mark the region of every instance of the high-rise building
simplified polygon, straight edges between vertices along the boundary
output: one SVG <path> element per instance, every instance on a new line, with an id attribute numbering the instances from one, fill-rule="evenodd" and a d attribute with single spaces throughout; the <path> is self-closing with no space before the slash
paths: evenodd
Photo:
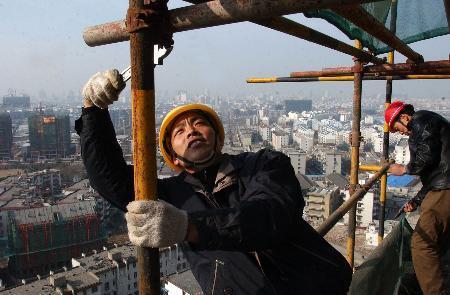
<path id="1" fill-rule="evenodd" d="M 30 106 L 30 97 L 26 95 L 21 95 L 11 94 L 9 95 L 3 96 L 3 106 L 6 107 L 29 108 Z"/>
<path id="2" fill-rule="evenodd" d="M 71 154 L 70 143 L 71 143 L 70 132 L 70 120 L 68 115 L 63 116 L 47 115 L 40 113 L 28 117 L 30 145 L 30 154 L 32 159 L 51 159 L 67 157 Z"/>
<path id="3" fill-rule="evenodd" d="M 11 159 L 12 139 L 12 123 L 11 116 L 7 113 L 0 113 L 0 160 L 6 160 Z"/>
<path id="4" fill-rule="evenodd" d="M 285 100 L 285 110 L 286 114 L 290 112 L 295 112 L 300 113 L 304 111 L 311 111 L 312 109 L 312 100 Z"/>
<path id="5" fill-rule="evenodd" d="M 48 273 L 52 269 L 57 269 L 69 264 L 71 259 L 93 249 L 98 249 L 106 240 L 105 226 L 100 223 L 100 217 L 97 212 L 95 199 L 75 203 L 63 204 L 25 209 L 8 211 L 8 245 L 10 257 L 8 266 L 9 272 L 16 277 L 27 278 L 35 275 Z"/>

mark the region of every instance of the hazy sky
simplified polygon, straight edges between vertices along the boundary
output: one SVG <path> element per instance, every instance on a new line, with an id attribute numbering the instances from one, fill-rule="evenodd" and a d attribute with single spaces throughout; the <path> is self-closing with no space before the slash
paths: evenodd
<path id="1" fill-rule="evenodd" d="M 0 96 L 7 94 L 9 89 L 14 89 L 19 93 L 27 93 L 37 100 L 44 90 L 48 98 L 54 96 L 67 96 L 71 91 L 78 94 L 83 85 L 93 73 L 110 68 L 124 69 L 129 63 L 129 43 L 125 42 L 93 48 L 86 46 L 81 36 L 86 27 L 122 19 L 126 13 L 129 1 L 83 0 L 70 1 L 52 0 L 29 1 L 19 0 L 10 1 L 0 0 L 0 73 Z M 212 95 L 235 95 L 277 91 L 282 94 L 306 96 L 310 95 L 339 94 L 351 96 L 353 83 L 332 82 L 277 84 L 246 84 L 245 79 L 251 77 L 288 76 L 291 71 L 318 70 L 324 67 L 352 65 L 351 57 L 311 43 L 248 22 L 174 34 L 175 47 L 163 66 L 159 66 L 156 72 L 156 90 L 174 92 L 185 89 L 189 93 L 203 93 L 206 87 Z M 417 97 L 450 97 L 450 81 L 394 81 L 394 95 Z M 411 44 L 414 49 L 423 54 L 426 60 L 448 59 L 450 50 L 450 35 Z M 352 44 L 354 43 L 325 21 L 305 18 L 301 15 L 292 15 L 293 19 Z M 384 93 L 385 82 L 365 82 L 363 95 L 370 96 Z M 176 0 L 169 3 L 171 7 L 180 6 L 183 2 Z M 406 60 L 398 54 L 396 60 L 400 62 Z"/>

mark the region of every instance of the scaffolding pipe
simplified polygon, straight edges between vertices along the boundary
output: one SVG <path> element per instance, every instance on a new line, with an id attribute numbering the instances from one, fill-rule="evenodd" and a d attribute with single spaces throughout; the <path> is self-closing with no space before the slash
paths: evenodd
<path id="1" fill-rule="evenodd" d="M 383 59 L 376 57 L 369 53 L 363 50 L 360 50 L 343 42 L 322 33 L 313 29 L 283 17 L 273 17 L 273 18 L 254 21 L 253 22 L 259 25 L 281 32 L 321 45 L 326 47 L 358 58 L 363 61 L 370 62 L 377 64 L 383 64 Z"/>
<path id="2" fill-rule="evenodd" d="M 394 162 L 390 161 L 382 166 L 382 169 L 374 174 L 364 185 L 351 195 L 349 199 L 345 202 L 337 209 L 317 228 L 317 232 L 321 235 L 324 236 L 333 228 L 336 223 L 340 221 L 347 212 L 356 205 L 357 201 L 361 199 L 369 190 L 383 174 L 385 174 L 390 165 Z"/>
<path id="3" fill-rule="evenodd" d="M 268 83 L 291 82 L 343 82 L 354 81 L 354 76 L 332 76 L 328 77 L 314 77 L 308 78 L 286 77 L 280 77 L 258 78 L 250 78 L 245 81 L 248 83 Z M 433 79 L 450 79 L 450 74 L 442 75 L 407 75 L 385 76 L 367 76 L 363 74 L 362 80 L 366 81 L 370 81 L 389 80 L 387 79 L 396 80 L 413 80 L 426 79 L 424 80 Z"/>
<path id="4" fill-rule="evenodd" d="M 378 239 L 378 244 L 382 244 L 381 243 L 384 237 L 385 208 L 387 193 L 387 174 L 383 174 L 380 183 L 379 216 Z M 389 130 L 388 125 L 384 121 L 383 132 L 383 150 L 382 154 L 383 162 L 388 161 L 389 157 Z M 391 0 L 391 12 L 390 27 L 390 31 L 394 34 L 396 33 L 397 11 L 397 0 Z M 385 110 L 388 108 L 391 102 L 392 96 L 393 79 L 390 76 L 386 81 L 386 89 L 385 106 Z M 388 64 L 394 64 L 394 51 L 388 52 Z"/>
<path id="5" fill-rule="evenodd" d="M 357 57 L 366 62 L 371 62 L 375 64 L 382 64 L 384 60 L 376 57 L 367 51 L 359 50 L 343 42 L 322 33 L 284 17 L 275 17 L 251 22 L 292 36 L 300 38 L 305 40 L 340 52 L 346 54 Z M 187 2 L 194 4 L 203 3 L 207 1 L 191 0 L 187 0 Z"/>
<path id="6" fill-rule="evenodd" d="M 380 171 L 383 167 L 384 166 L 372 165 L 360 165 L 359 168 L 360 171 L 375 172 L 376 172 Z"/>
<path id="7" fill-rule="evenodd" d="M 155 94 L 154 71 L 154 46 L 157 41 L 151 27 L 150 29 L 138 31 L 130 35 L 130 52 L 132 75 L 131 80 L 133 147 L 135 200 L 157 200 L 156 148 L 155 115 Z M 144 295 L 158 295 L 160 291 L 159 252 L 157 248 L 149 248 L 137 247 L 137 267 L 139 275 L 139 294 Z M 130 9 L 141 9 L 148 6 L 143 4 L 145 0 L 129 0 L 129 5 Z"/>
<path id="8" fill-rule="evenodd" d="M 394 76 L 417 75 L 446 75 L 450 74 L 450 68 L 439 68 L 435 69 L 422 69 L 410 71 L 385 71 L 377 73 L 371 72 L 363 72 L 364 77 L 377 76 L 381 77 L 384 76 Z M 295 78 L 313 78 L 330 77 L 334 77 L 347 76 L 352 74 L 352 68 L 349 68 L 349 72 L 343 70 L 342 72 L 329 70 L 319 71 L 293 72 L 290 75 L 290 77 Z"/>
<path id="9" fill-rule="evenodd" d="M 371 35 L 383 42 L 397 51 L 415 63 L 420 63 L 424 61 L 423 56 L 413 50 L 405 43 L 400 39 L 369 13 L 363 9 L 360 5 L 353 5 L 355 6 L 340 7 L 332 9 L 335 12 L 345 18 Z"/>
<path id="10" fill-rule="evenodd" d="M 439 61 L 430 61 L 418 64 L 405 63 L 393 64 L 388 64 L 365 66 L 363 71 L 365 75 L 369 74 L 384 75 L 396 75 L 400 74 L 404 75 L 427 74 L 450 74 L 450 60 L 441 60 Z M 336 67 L 334 68 L 324 68 L 320 71 L 291 72 L 290 77 L 315 77 L 338 76 L 353 75 L 354 67 Z"/>
<path id="11" fill-rule="evenodd" d="M 309 11 L 315 9 L 324 9 L 349 5 L 382 1 L 380 0 L 314 0 L 308 1 L 286 0 L 273 1 L 271 0 L 215 0 L 207 2 L 175 9 L 169 11 L 169 23 L 173 32 L 179 32 L 245 21 L 250 20 L 265 19 L 270 17 Z M 84 41 L 89 46 L 96 46 L 125 41 L 129 40 L 130 36 L 126 29 L 125 19 L 114 22 L 88 27 L 83 34 Z"/>
<path id="12" fill-rule="evenodd" d="M 362 78 L 362 65 L 361 60 L 355 59 L 354 64 L 355 69 L 361 69 L 354 72 L 354 84 L 353 107 L 352 129 L 351 136 L 351 153 L 350 186 L 349 191 L 352 196 L 355 192 L 358 182 L 359 151 L 361 135 L 360 131 L 361 109 Z M 347 238 L 347 261 L 353 269 L 354 263 L 355 233 L 356 227 L 356 203 L 349 209 L 349 216 Z M 362 50 L 362 45 L 359 40 L 355 40 L 355 47 Z"/>

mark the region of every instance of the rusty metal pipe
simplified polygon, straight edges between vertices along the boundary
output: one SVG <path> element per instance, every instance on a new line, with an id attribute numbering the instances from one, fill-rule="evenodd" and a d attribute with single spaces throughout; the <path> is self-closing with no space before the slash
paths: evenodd
<path id="1" fill-rule="evenodd" d="M 258 78 L 250 78 L 245 81 L 248 83 L 268 83 L 291 82 L 343 82 L 354 81 L 354 76 L 337 76 L 333 77 L 314 77 L 308 78 L 286 77 L 280 77 Z M 404 80 L 427 79 L 450 79 L 450 74 L 446 75 L 420 75 L 386 76 L 363 76 L 361 80 L 367 81 L 392 80 Z"/>
<path id="2" fill-rule="evenodd" d="M 450 67 L 450 60 L 441 60 L 439 61 L 430 61 L 417 64 L 406 63 L 392 64 L 388 64 L 365 66 L 363 70 L 364 74 L 392 75 L 403 74 L 445 74 L 449 73 Z M 336 67 L 332 68 L 324 68 L 320 71 L 315 71 L 293 72 L 289 75 L 292 77 L 314 77 L 329 76 L 352 75 L 354 68 L 352 67 Z"/>
<path id="3" fill-rule="evenodd" d="M 253 21 L 253 23 L 305 40 L 349 55 L 356 56 L 362 60 L 367 62 L 371 62 L 375 64 L 383 64 L 383 59 L 378 58 L 366 51 L 357 49 L 343 42 L 322 33 L 284 17 L 274 17 L 266 19 Z M 187 0 L 188 3 L 197 4 L 206 2 L 208 1 L 191 0 Z"/>
<path id="4" fill-rule="evenodd" d="M 386 72 L 386 71 L 376 73 L 372 71 L 363 73 L 363 77 L 376 76 L 380 76 L 380 77 L 384 76 L 419 75 L 441 75 L 450 74 L 450 68 L 439 68 L 435 69 L 421 69 L 410 71 L 390 71 Z M 323 71 L 314 71 L 296 72 L 292 72 L 289 77 L 296 78 L 305 78 L 324 77 L 328 77 L 349 76 L 353 73 L 346 70 L 339 71 L 325 70 Z"/>
<path id="5" fill-rule="evenodd" d="M 390 162 L 383 165 L 382 169 L 374 174 L 364 185 L 351 195 L 349 199 L 345 202 L 328 217 L 317 229 L 317 231 L 320 235 L 325 236 L 342 217 L 362 198 L 383 174 L 385 174 L 389 167 L 394 161 L 390 161 Z"/>
<path id="6" fill-rule="evenodd" d="M 288 34 L 326 47 L 349 55 L 355 56 L 363 61 L 371 62 L 375 64 L 382 64 L 383 60 L 374 56 L 366 51 L 358 49 L 345 43 L 306 26 L 302 25 L 284 17 L 275 17 L 273 18 L 253 21 L 253 22 L 262 26 Z"/>
<path id="7" fill-rule="evenodd" d="M 132 119 L 133 141 L 134 177 L 135 200 L 157 200 L 156 148 L 155 133 L 155 93 L 153 52 L 156 41 L 150 29 L 131 34 L 130 43 L 131 73 Z M 160 295 L 159 250 L 154 248 L 148 248 L 138 247 L 138 252 L 137 267 L 139 275 L 138 283 L 139 285 L 139 294 L 148 295 Z M 144 8 L 144 0 L 129 0 L 129 8 Z"/>
<path id="8" fill-rule="evenodd" d="M 380 0 L 314 0 L 308 1 L 286 0 L 273 1 L 271 0 L 216 0 L 208 2 L 175 9 L 169 11 L 170 24 L 172 28 L 173 32 L 178 32 L 203 28 L 233 23 L 250 20 L 265 19 L 270 17 L 303 12 L 315 9 L 321 9 L 373 2 L 382 1 Z M 83 36 L 85 43 L 90 46 L 96 46 L 125 41 L 129 40 L 130 36 L 126 29 L 125 20 L 121 20 L 86 28 Z"/>
<path id="9" fill-rule="evenodd" d="M 378 242 L 379 245 L 383 241 L 385 231 L 384 227 L 385 217 L 385 206 L 387 194 L 387 175 L 383 174 L 381 178 L 380 185 L 379 212 Z M 384 162 L 388 161 L 389 157 L 389 130 L 388 126 L 386 122 L 384 122 L 383 129 L 383 151 L 382 156 Z M 394 34 L 396 33 L 397 21 L 397 11 L 398 5 L 397 0 L 391 0 L 391 8 L 390 31 Z M 393 81 L 392 77 L 388 77 L 386 81 L 386 89 L 385 106 L 385 110 L 388 108 L 391 102 L 392 96 Z M 394 51 L 388 52 L 388 64 L 392 65 L 394 62 Z"/>
<path id="10" fill-rule="evenodd" d="M 359 153 L 360 142 L 361 138 L 360 128 L 361 114 L 361 105 L 362 83 L 362 71 L 354 71 L 354 83 L 353 106 L 352 131 L 351 134 L 351 153 L 350 176 L 350 195 L 353 195 L 358 184 Z M 356 228 L 356 202 L 349 210 L 349 214 L 347 234 L 347 260 L 352 268 L 354 264 L 355 232 Z M 362 64 L 359 59 L 355 59 L 354 64 L 355 69 L 362 69 Z M 355 47 L 361 50 L 362 45 L 359 40 L 355 40 Z"/>
<path id="11" fill-rule="evenodd" d="M 343 7 L 333 8 L 332 10 L 338 14 L 345 18 L 368 33 L 386 44 L 405 56 L 409 59 L 416 63 L 420 63 L 424 61 L 423 56 L 413 50 L 405 43 L 400 39 L 369 13 L 363 9 L 360 5 L 355 5 L 352 7 Z"/>

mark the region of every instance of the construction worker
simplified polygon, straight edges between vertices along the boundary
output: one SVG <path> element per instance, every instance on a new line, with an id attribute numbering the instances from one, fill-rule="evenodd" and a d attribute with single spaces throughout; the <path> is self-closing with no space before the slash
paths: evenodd
<path id="1" fill-rule="evenodd" d="M 351 280 L 351 269 L 343 256 L 330 245 L 311 227 L 302 218 L 304 203 L 300 186 L 288 157 L 281 153 L 265 149 L 255 153 L 244 153 L 234 156 L 221 153 L 224 142 L 224 128 L 216 112 L 208 106 L 200 104 L 190 104 L 177 107 L 170 111 L 162 122 L 159 134 L 159 144 L 162 156 L 169 167 L 179 172 L 177 176 L 158 180 L 158 201 L 134 201 L 133 168 L 125 163 L 106 107 L 115 101 L 124 86 L 121 76 L 115 69 L 92 76 L 83 89 L 84 105 L 81 118 L 76 122 L 76 128 L 81 138 L 82 155 L 91 184 L 102 196 L 118 207 L 125 211 L 130 241 L 137 246 L 158 248 L 178 244 L 188 261 L 195 277 L 205 294 L 346 294 Z"/>
<path id="2" fill-rule="evenodd" d="M 417 278 L 424 294 L 450 294 L 445 285 L 449 278 L 444 275 L 441 257 L 449 249 L 450 207 L 450 124 L 445 118 L 433 112 L 424 110 L 415 111 L 413 106 L 400 101 L 395 101 L 387 108 L 385 114 L 385 120 L 391 132 L 409 136 L 410 161 L 408 165 L 393 164 L 388 172 L 399 176 L 404 174 L 419 175 L 423 186 L 420 192 L 404 206 L 404 212 L 411 212 L 421 207 L 420 217 L 412 237 L 412 257 Z"/>

